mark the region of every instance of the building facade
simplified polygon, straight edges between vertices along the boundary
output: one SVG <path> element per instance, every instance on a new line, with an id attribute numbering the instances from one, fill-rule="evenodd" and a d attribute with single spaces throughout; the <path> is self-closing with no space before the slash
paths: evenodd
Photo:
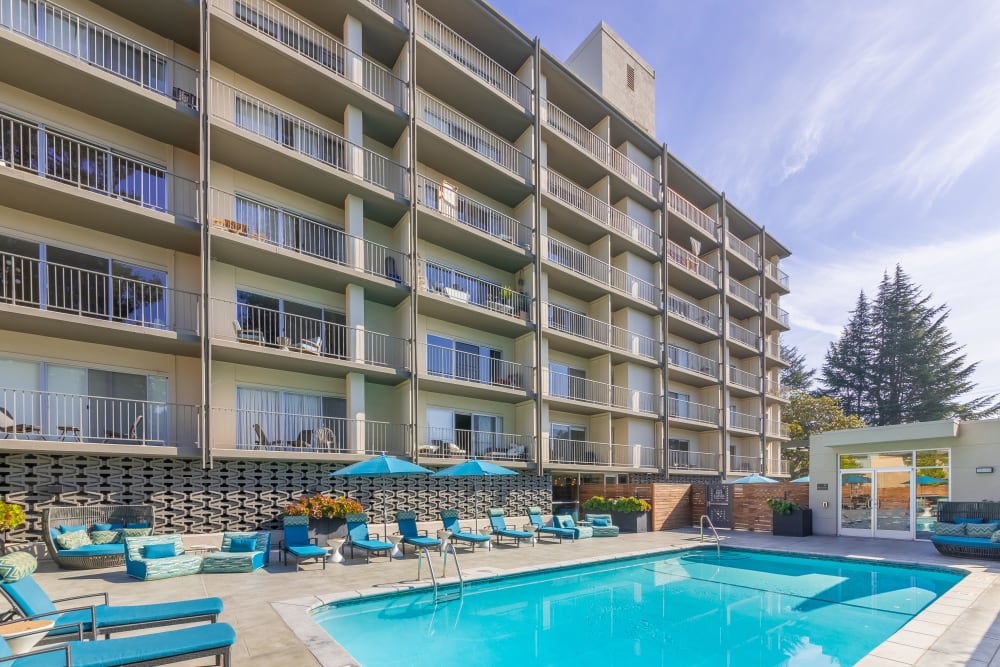
<path id="1" fill-rule="evenodd" d="M 718 478 L 756 472 L 784 476 L 780 335 L 790 324 L 779 302 L 790 286 L 780 266 L 789 251 L 655 139 L 655 72 L 602 23 L 564 64 L 484 3 L 473 0 L 343 0 L 330 4 L 301 0 L 159 0 L 0 0 L 0 402 L 4 450 L 46 454 L 200 459 L 205 468 L 230 460 L 350 462 L 384 451 L 437 467 L 475 456 L 553 478 L 557 496 L 589 475 L 652 479 Z"/>

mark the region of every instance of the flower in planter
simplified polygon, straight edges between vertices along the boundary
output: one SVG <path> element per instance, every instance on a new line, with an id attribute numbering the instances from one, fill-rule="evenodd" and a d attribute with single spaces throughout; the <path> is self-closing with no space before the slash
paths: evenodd
<path id="1" fill-rule="evenodd" d="M 323 493 L 319 493 L 311 496 L 302 496 L 298 501 L 285 505 L 282 512 L 287 516 L 308 516 L 315 519 L 328 518 L 344 518 L 349 514 L 363 512 L 363 507 L 358 501 L 348 497 L 341 497 L 335 498 Z"/>
<path id="2" fill-rule="evenodd" d="M 651 507 L 650 503 L 645 500 L 632 496 L 630 497 L 620 497 L 613 500 L 612 511 L 624 513 L 631 512 L 642 512 L 649 511 Z"/>
<path id="3" fill-rule="evenodd" d="M 0 501 L 0 532 L 6 532 L 19 527 L 24 524 L 26 520 L 23 508 L 17 504 Z"/>
<path id="4" fill-rule="evenodd" d="M 600 496 L 593 496 L 583 503 L 582 508 L 586 511 L 593 513 L 602 513 L 612 511 L 613 507 L 613 501 Z"/>
<path id="5" fill-rule="evenodd" d="M 778 498 L 768 498 L 766 502 L 770 509 L 776 514 L 785 515 L 789 515 L 798 510 L 803 508 L 796 503 L 789 500 Z"/>

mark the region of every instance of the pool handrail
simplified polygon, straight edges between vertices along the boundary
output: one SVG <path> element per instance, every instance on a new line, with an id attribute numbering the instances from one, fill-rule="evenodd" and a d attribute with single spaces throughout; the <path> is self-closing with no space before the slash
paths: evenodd
<path id="1" fill-rule="evenodd" d="M 717 558 L 721 559 L 721 554 L 720 539 L 715 527 L 711 519 L 708 515 L 701 515 L 699 522 L 700 533 L 701 541 L 704 542 L 704 525 L 706 520 L 710 528 L 715 537 L 715 539 L 717 550 Z"/>

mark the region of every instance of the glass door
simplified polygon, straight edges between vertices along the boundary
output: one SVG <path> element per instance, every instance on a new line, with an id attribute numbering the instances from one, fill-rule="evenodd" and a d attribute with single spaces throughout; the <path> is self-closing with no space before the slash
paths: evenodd
<path id="1" fill-rule="evenodd" d="M 840 516 L 840 534 L 848 536 L 872 537 L 872 510 L 873 472 L 869 470 L 851 470 L 840 472 L 840 497 L 841 501 Z"/>
<path id="2" fill-rule="evenodd" d="M 874 507 L 874 533 L 876 537 L 895 539 L 912 539 L 913 506 L 912 499 L 911 469 L 907 469 L 879 470 L 875 473 L 876 489 Z"/>

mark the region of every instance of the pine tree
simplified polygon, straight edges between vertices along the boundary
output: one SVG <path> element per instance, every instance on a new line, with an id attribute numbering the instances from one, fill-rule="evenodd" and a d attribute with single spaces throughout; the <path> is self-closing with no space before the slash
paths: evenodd
<path id="1" fill-rule="evenodd" d="M 866 419 L 869 412 L 867 408 L 872 399 L 871 370 L 874 354 L 871 309 L 865 293 L 861 291 L 851 317 L 839 340 L 831 344 L 827 352 L 824 365 L 821 371 L 825 394 L 837 399 L 845 413 L 859 415 Z"/>
<path id="2" fill-rule="evenodd" d="M 781 344 L 781 352 L 784 359 L 789 362 L 789 367 L 781 371 L 780 380 L 783 387 L 788 390 L 808 392 L 812 386 L 815 369 L 807 369 L 805 355 L 799 352 L 795 346 L 788 346 Z"/>

